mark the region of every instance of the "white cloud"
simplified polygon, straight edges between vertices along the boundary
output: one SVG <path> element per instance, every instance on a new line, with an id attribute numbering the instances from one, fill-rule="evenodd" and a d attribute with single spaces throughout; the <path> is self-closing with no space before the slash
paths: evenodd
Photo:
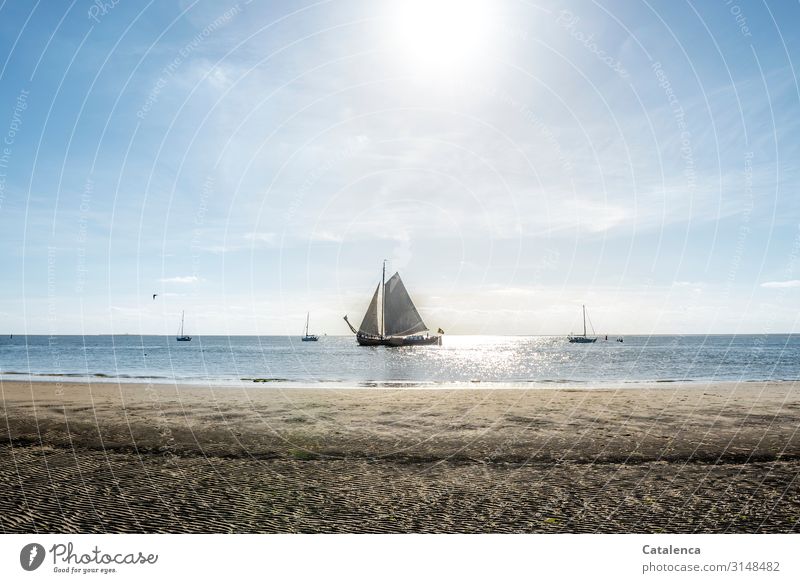
<path id="1" fill-rule="evenodd" d="M 277 241 L 277 237 L 275 233 L 267 232 L 269 233 L 261 232 L 252 232 L 244 235 L 245 239 L 254 243 L 263 243 L 271 245 L 275 244 Z"/>
<path id="2" fill-rule="evenodd" d="M 167 278 L 162 278 L 159 280 L 163 283 L 188 284 L 192 284 L 197 283 L 201 281 L 199 277 L 195 276 L 175 276 Z"/>
<path id="3" fill-rule="evenodd" d="M 344 241 L 344 237 L 340 234 L 335 233 L 330 231 L 316 231 L 310 234 L 311 241 L 327 242 L 340 243 Z"/>
<path id="4" fill-rule="evenodd" d="M 765 282 L 761 284 L 761 287 L 768 288 L 778 288 L 776 289 L 784 288 L 796 288 L 800 287 L 800 280 L 789 280 L 785 281 L 775 281 Z"/>

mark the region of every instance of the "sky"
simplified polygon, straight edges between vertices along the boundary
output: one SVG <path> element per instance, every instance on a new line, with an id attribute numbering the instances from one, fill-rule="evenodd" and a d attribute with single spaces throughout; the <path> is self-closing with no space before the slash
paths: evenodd
<path id="1" fill-rule="evenodd" d="M 185 309 L 187 334 L 300 334 L 310 311 L 312 333 L 348 334 L 342 315 L 360 322 L 386 259 L 389 273 L 400 272 L 428 327 L 454 334 L 564 334 L 578 330 L 584 303 L 599 334 L 687 334 L 800 332 L 800 127 L 800 5 L 795 2 L 718 2 L 455 0 L 330 0 L 321 2 L 10 0 L 0 1 L 0 241 L 3 248 L 0 293 L 0 334 L 174 334 Z"/>

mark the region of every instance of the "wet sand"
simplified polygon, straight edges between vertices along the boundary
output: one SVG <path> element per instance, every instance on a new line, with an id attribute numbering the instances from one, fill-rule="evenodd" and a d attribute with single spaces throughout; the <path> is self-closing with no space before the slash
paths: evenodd
<path id="1" fill-rule="evenodd" d="M 257 385 L 237 388 L 101 383 L 0 382 L 0 532 L 800 532 L 800 386 L 793 383 L 672 384 L 643 389 L 607 390 L 421 390 L 415 389 L 285 390 Z"/>

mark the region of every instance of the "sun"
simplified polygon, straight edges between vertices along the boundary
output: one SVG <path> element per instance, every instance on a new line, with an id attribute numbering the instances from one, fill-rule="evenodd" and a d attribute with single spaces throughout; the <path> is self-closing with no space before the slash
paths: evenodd
<path id="1" fill-rule="evenodd" d="M 494 21 L 494 9 L 490 0 L 400 0 L 392 4 L 389 16 L 391 47 L 405 63 L 419 70 L 438 72 L 455 72 L 469 67 L 484 58 L 490 46 L 489 40 Z"/>

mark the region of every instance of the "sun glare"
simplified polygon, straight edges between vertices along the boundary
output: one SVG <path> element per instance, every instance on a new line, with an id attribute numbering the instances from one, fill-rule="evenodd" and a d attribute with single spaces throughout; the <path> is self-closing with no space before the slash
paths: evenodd
<path id="1" fill-rule="evenodd" d="M 487 0 L 404 0 L 394 3 L 390 17 L 394 49 L 408 65 L 419 70 L 454 72 L 468 68 L 483 58 L 489 47 L 488 42 L 493 21 L 492 4 Z"/>

